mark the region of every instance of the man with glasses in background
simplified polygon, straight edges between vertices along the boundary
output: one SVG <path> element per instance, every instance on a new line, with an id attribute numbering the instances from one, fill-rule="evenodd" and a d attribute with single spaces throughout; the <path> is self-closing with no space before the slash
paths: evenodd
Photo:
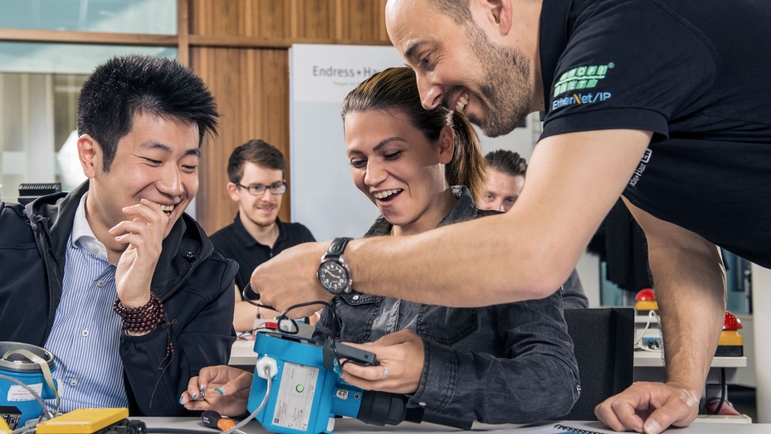
<path id="1" fill-rule="evenodd" d="M 241 292 L 249 282 L 254 269 L 280 252 L 295 245 L 315 240 L 310 231 L 302 224 L 280 222 L 278 214 L 287 185 L 285 181 L 286 161 L 280 150 L 262 140 L 251 140 L 235 149 L 230 156 L 227 169 L 229 180 L 227 191 L 232 200 L 238 203 L 239 210 L 233 223 L 220 230 L 211 236 L 216 251 L 228 258 L 235 260 L 240 267 L 235 280 L 236 284 L 234 326 L 237 332 L 251 330 L 254 326 L 255 318 L 274 317 L 276 313 L 267 309 L 256 307 L 243 300 Z"/>

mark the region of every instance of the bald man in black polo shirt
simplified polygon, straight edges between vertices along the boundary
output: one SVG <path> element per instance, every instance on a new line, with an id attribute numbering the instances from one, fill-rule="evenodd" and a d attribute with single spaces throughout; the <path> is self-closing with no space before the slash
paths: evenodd
<path id="1" fill-rule="evenodd" d="M 228 163 L 228 176 L 230 181 L 227 186 L 229 195 L 240 207 L 233 223 L 218 231 L 210 237 L 217 251 L 224 256 L 235 260 L 240 266 L 236 279 L 236 303 L 234 319 L 234 328 L 239 332 L 253 329 L 255 318 L 259 317 L 274 316 L 275 312 L 253 306 L 242 299 L 241 291 L 249 282 L 253 270 L 259 265 L 286 249 L 298 244 L 315 240 L 310 231 L 301 223 L 284 223 L 279 220 L 278 213 L 287 186 L 285 181 L 286 162 L 282 153 L 275 147 L 261 140 L 251 140 L 233 150 Z"/>
<path id="2" fill-rule="evenodd" d="M 684 426 L 696 419 L 701 392 L 720 338 L 725 310 L 725 280 L 719 246 L 765 267 L 771 267 L 771 116 L 770 57 L 762 47 L 771 46 L 771 2 L 764 0 L 721 1 L 657 0 L 387 0 L 385 25 L 392 43 L 416 74 L 423 107 L 430 110 L 440 105 L 461 112 L 489 137 L 509 133 L 529 112 L 544 111 L 543 131 L 528 166 L 527 186 L 509 212 L 431 230 L 409 237 L 375 237 L 347 242 L 343 254 L 352 286 L 360 293 L 439 305 L 471 307 L 546 297 L 566 279 L 597 228 L 620 194 L 646 235 L 650 265 L 663 326 L 667 383 L 638 382 L 595 408 L 597 417 L 612 428 L 657 434 L 670 425 Z M 258 268 L 252 278 L 260 283 L 261 299 L 279 308 L 310 300 L 333 298 L 314 274 L 330 243 L 307 243 Z"/>

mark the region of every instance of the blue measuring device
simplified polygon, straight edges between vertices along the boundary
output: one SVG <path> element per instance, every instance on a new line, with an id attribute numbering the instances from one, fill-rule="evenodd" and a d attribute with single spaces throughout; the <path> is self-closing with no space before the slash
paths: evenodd
<path id="1" fill-rule="evenodd" d="M 267 431 L 286 434 L 313 433 L 332 433 L 337 416 L 348 416 L 372 425 L 395 425 L 405 421 L 419 423 L 423 421 L 468 430 L 474 421 L 458 419 L 425 411 L 423 407 L 407 408 L 409 398 L 402 394 L 365 390 L 351 385 L 342 380 L 339 362 L 343 359 L 361 365 L 378 365 L 376 354 L 346 345 L 330 338 L 323 342 L 290 334 L 271 332 L 257 332 L 254 349 L 258 356 L 247 409 L 253 413 L 265 402 L 255 417 Z"/>
<path id="2" fill-rule="evenodd" d="M 272 385 L 267 403 L 255 418 L 269 431 L 280 433 L 332 433 L 336 415 L 358 417 L 364 394 L 363 390 L 345 383 L 335 371 L 336 359 L 331 352 L 331 339 L 326 345 L 320 341 L 280 333 L 259 332 L 256 336 L 254 351 L 259 354 L 248 404 L 249 411 L 253 412 L 261 403 L 267 391 L 266 366 L 272 376 Z M 351 358 L 358 350 L 335 342 L 339 357 Z M 373 353 L 361 352 L 366 364 L 378 364 Z"/>

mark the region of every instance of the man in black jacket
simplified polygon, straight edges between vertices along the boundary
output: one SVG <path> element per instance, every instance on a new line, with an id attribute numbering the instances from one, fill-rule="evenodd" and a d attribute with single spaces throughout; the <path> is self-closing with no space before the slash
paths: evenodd
<path id="1" fill-rule="evenodd" d="M 134 415 L 177 415 L 186 412 L 177 400 L 189 381 L 204 366 L 227 363 L 234 336 L 232 288 L 238 265 L 214 253 L 212 245 L 201 227 L 183 212 L 198 191 L 199 148 L 205 134 L 215 133 L 217 113 L 214 100 L 201 79 L 177 63 L 163 58 L 128 56 L 111 60 L 98 67 L 82 89 L 78 110 L 78 155 L 88 181 L 69 193 L 43 197 L 24 207 L 0 202 L 0 341 L 18 341 L 45 347 L 54 354 L 63 412 L 83 407 L 129 407 Z"/>

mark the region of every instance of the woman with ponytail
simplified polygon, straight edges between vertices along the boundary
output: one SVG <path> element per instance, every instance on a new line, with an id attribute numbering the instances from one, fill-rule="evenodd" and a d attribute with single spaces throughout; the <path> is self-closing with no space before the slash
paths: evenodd
<path id="1" fill-rule="evenodd" d="M 337 338 L 375 353 L 380 365 L 364 367 L 350 363 L 342 364 L 342 379 L 359 388 L 409 395 L 408 406 L 462 420 L 489 423 L 526 423 L 544 419 L 558 419 L 569 412 L 579 395 L 578 369 L 562 312 L 562 302 L 559 290 L 545 299 L 479 308 L 448 308 L 358 293 L 354 290 L 332 299 L 340 323 L 333 328 L 332 315 L 324 309 L 313 337 L 324 341 L 337 328 Z M 408 68 L 390 68 L 372 76 L 347 95 L 342 107 L 348 158 L 354 184 L 379 208 L 381 215 L 365 236 L 400 236 L 409 244 L 410 235 L 498 212 L 477 210 L 475 199 L 479 198 L 485 183 L 485 165 L 478 138 L 464 116 L 440 107 L 429 111 L 422 109 L 413 71 Z M 182 403 L 190 410 L 214 409 L 232 416 L 244 412 L 252 374 L 226 367 L 204 368 L 182 397 Z M 191 399 L 203 388 L 207 389 L 204 401 Z M 421 291 L 418 280 L 410 290 Z M 216 388 L 219 393 L 207 392 Z"/>
<path id="2" fill-rule="evenodd" d="M 336 295 L 332 302 L 341 321 L 339 338 L 347 342 L 376 344 L 360 347 L 377 354 L 380 365 L 368 367 L 348 363 L 343 366 L 343 380 L 364 389 L 410 394 L 409 405 L 456 418 L 491 423 L 526 423 L 541 419 L 555 419 L 568 413 L 578 396 L 578 370 L 562 313 L 562 299 L 559 291 L 545 299 L 480 308 L 447 308 L 354 292 Z M 421 105 L 413 71 L 408 68 L 390 68 L 372 76 L 348 94 L 342 105 L 347 151 L 353 182 L 378 208 L 382 214 L 365 236 L 403 236 L 496 213 L 477 209 L 475 202 L 480 198 L 485 185 L 485 162 L 477 135 L 463 115 L 440 107 L 426 111 Z M 315 338 L 324 339 L 333 331 L 331 315 L 325 311 L 317 324 Z M 415 282 L 413 291 L 420 291 L 420 282 Z"/>

